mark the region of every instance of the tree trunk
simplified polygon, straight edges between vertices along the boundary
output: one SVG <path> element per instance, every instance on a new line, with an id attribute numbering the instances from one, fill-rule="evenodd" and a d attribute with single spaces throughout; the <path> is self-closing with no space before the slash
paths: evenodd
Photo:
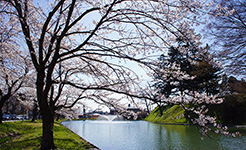
<path id="1" fill-rule="evenodd" d="M 49 104 L 48 99 L 48 94 L 47 90 L 45 94 L 44 89 L 44 80 L 45 76 L 44 69 L 40 69 L 42 70 L 38 71 L 37 78 L 36 87 L 37 85 L 37 98 L 39 105 L 40 110 L 42 117 L 43 129 L 41 146 L 41 150 L 46 150 L 55 149 L 54 141 L 53 136 L 54 115 L 54 113 Z"/>
<path id="2" fill-rule="evenodd" d="M 36 120 L 37 116 L 37 107 L 38 107 L 36 103 L 34 105 L 33 112 L 32 121 L 30 122 L 34 122 Z"/>
<path id="3" fill-rule="evenodd" d="M 158 104 L 158 105 L 160 112 L 160 116 L 164 115 L 163 114 L 163 108 L 161 104 Z"/>
<path id="4" fill-rule="evenodd" d="M 43 133 L 41 146 L 41 150 L 48 150 L 53 149 L 55 148 L 53 136 L 53 130 L 54 120 L 53 115 L 50 111 L 50 110 L 46 109 L 48 110 L 45 112 L 42 111 L 42 115 L 43 127 Z"/>
<path id="5" fill-rule="evenodd" d="M 5 102 L 6 102 L 9 97 L 10 96 L 3 96 L 0 100 L 0 124 L 4 123 L 3 122 L 3 110 L 2 110 Z"/>
<path id="6" fill-rule="evenodd" d="M 57 120 L 58 122 L 60 118 L 60 114 L 57 114 L 56 122 Z"/>
<path id="7" fill-rule="evenodd" d="M 0 124 L 4 123 L 3 122 L 3 117 L 2 108 L 0 108 Z"/>
<path id="8" fill-rule="evenodd" d="M 44 105 L 40 106 L 41 113 L 42 117 L 43 129 L 42 139 L 41 146 L 41 150 L 46 150 L 55 149 L 55 147 L 53 135 L 54 116 L 54 114 L 46 102 L 46 105 Z"/>
<path id="9" fill-rule="evenodd" d="M 3 100 L 3 94 L 1 88 L 0 90 L 0 124 L 4 123 L 3 122 L 3 117 L 2 108 L 4 103 Z"/>
<path id="10" fill-rule="evenodd" d="M 149 104 L 148 103 L 146 99 L 145 98 L 145 103 L 148 115 L 149 114 L 150 114 Z"/>
<path id="11" fill-rule="evenodd" d="M 2 111 L 4 110 L 2 110 L 4 103 L 4 101 L 1 97 L 0 102 L 0 124 L 4 123 L 3 122 L 3 112 Z"/>
<path id="12" fill-rule="evenodd" d="M 41 102 L 39 106 L 40 106 L 41 116 L 42 114 L 43 131 L 42 135 L 41 150 L 46 150 L 55 149 L 54 141 L 53 136 L 53 132 L 54 118 L 54 114 L 52 110 L 48 104 L 48 102 L 46 96 L 42 97 L 41 97 L 43 101 Z"/>
<path id="13" fill-rule="evenodd" d="M 11 89 L 13 88 L 9 88 L 8 91 L 9 92 L 5 95 L 4 96 L 1 90 L 0 91 L 0 124 L 2 124 L 3 120 L 3 116 L 2 109 L 4 105 L 4 104 L 11 96 Z"/>

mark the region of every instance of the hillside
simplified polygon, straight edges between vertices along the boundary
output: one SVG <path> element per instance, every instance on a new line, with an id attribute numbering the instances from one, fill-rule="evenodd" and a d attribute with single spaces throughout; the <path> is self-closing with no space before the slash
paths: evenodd
<path id="1" fill-rule="evenodd" d="M 208 115 L 213 116 L 217 118 L 218 123 L 228 124 L 233 125 L 246 124 L 246 94 L 236 94 L 227 96 L 223 97 L 225 98 L 223 103 L 219 105 L 208 105 L 209 111 Z M 163 114 L 164 115 L 161 115 L 159 107 L 157 107 L 144 119 L 147 121 L 158 123 L 183 124 L 189 124 L 189 120 L 185 118 L 185 114 L 184 116 L 185 111 L 182 107 L 178 105 L 173 105 L 175 106 L 162 106 Z"/>
<path id="2" fill-rule="evenodd" d="M 145 119 L 145 121 L 148 121 L 158 123 L 176 124 L 187 124 L 189 123 L 187 119 L 184 117 L 184 113 L 185 111 L 182 107 L 178 105 L 173 105 L 175 106 L 164 106 L 162 107 L 163 113 L 163 115 L 161 115 L 159 107 L 156 107 Z"/>

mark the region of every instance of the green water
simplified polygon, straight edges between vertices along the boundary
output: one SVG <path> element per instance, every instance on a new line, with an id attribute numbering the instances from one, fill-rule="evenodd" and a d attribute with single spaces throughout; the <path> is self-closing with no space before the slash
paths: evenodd
<path id="1" fill-rule="evenodd" d="M 151 123 L 143 121 L 111 121 L 113 122 L 105 121 L 67 121 L 62 124 L 67 127 L 85 139 L 98 147 L 103 150 L 228 150 L 246 150 L 246 137 L 245 130 L 240 132 L 242 132 L 242 136 L 237 138 L 227 137 L 215 134 L 212 138 L 205 138 L 203 141 L 199 132 L 199 128 L 195 126 L 171 125 L 164 125 Z"/>

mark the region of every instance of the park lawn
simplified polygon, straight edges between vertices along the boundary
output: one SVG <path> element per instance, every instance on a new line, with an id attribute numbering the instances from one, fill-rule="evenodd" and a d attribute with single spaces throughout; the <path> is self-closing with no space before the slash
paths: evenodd
<path id="1" fill-rule="evenodd" d="M 42 120 L 38 120 L 34 122 L 26 121 L 5 122 L 2 124 L 0 124 L 0 144 L 1 150 L 7 150 L 22 149 L 29 150 L 36 149 L 40 149 L 41 140 L 42 132 Z M 55 122 L 53 132 L 54 130 L 54 142 L 58 150 L 59 149 L 89 149 L 94 148 L 94 147 L 84 140 L 82 139 L 77 135 L 73 133 L 58 122 Z"/>

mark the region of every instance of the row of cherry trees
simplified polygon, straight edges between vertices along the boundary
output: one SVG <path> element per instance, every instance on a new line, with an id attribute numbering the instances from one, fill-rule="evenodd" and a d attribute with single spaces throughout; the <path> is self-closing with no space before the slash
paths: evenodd
<path id="1" fill-rule="evenodd" d="M 91 1 L 63 0 L 46 1 L 44 2 L 28 0 L 2 0 L 0 4 L 1 8 L 0 12 L 1 18 L 1 79 L 1 103 L 4 103 L 5 95 L 11 96 L 19 90 L 26 91 L 30 91 L 34 89 L 42 117 L 43 123 L 43 131 L 41 149 L 53 149 L 55 146 L 53 140 L 53 132 L 54 116 L 55 112 L 60 112 L 67 108 L 71 108 L 81 101 L 90 100 L 103 103 L 108 106 L 112 106 L 120 110 L 123 108 L 120 100 L 125 99 L 133 100 L 138 99 L 157 101 L 151 92 L 140 84 L 140 76 L 137 71 L 131 68 L 130 62 L 136 63 L 152 73 L 156 71 L 164 74 L 161 78 L 167 77 L 165 69 L 155 70 L 157 63 L 152 59 L 151 55 L 163 53 L 173 45 L 176 45 L 176 41 L 179 37 L 186 43 L 190 43 L 187 49 L 199 49 L 199 53 L 203 54 L 204 49 L 200 49 L 200 36 L 195 34 L 194 25 L 201 23 L 199 20 L 204 8 L 212 6 L 201 1 L 195 1 L 191 0 L 187 1 L 149 0 L 144 1 L 124 0 L 95 0 Z M 158 95 L 159 99 L 173 103 L 182 105 L 188 102 L 195 103 L 216 103 L 221 102 L 216 97 L 194 91 L 188 91 L 184 90 L 175 98 Z M 215 125 L 215 119 L 211 117 L 204 115 L 205 105 L 201 105 L 198 109 L 193 110 L 199 115 L 195 120 L 200 126 L 206 126 L 208 121 Z M 176 64 L 171 67 L 177 70 L 180 79 L 189 78 L 194 78 L 191 76 L 187 76 L 180 68 L 179 64 Z M 111 95 L 118 94 L 118 98 Z M 194 55 L 194 59 L 199 56 Z"/>
<path id="2" fill-rule="evenodd" d="M 1 17 L 0 38 L 1 42 L 0 49 L 0 86 L 1 84 L 0 91 L 0 123 L 2 123 L 2 109 L 6 101 L 11 98 L 11 96 L 15 95 L 22 87 L 26 85 L 31 67 L 30 59 L 28 55 L 25 51 L 21 50 L 21 45 L 17 42 L 19 41 L 18 36 L 21 32 L 18 27 L 18 23 L 16 21 L 9 19 L 10 20 L 3 18 L 5 17 Z"/>

